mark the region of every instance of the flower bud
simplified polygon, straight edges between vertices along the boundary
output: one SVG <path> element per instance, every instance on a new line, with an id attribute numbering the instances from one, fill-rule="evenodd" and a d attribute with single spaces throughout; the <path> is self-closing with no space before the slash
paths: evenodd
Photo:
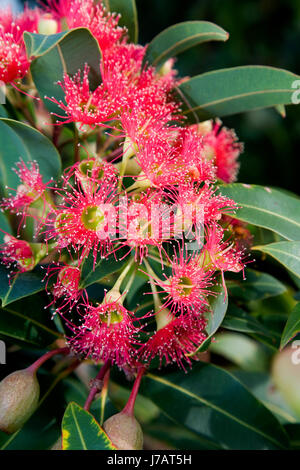
<path id="1" fill-rule="evenodd" d="M 47 35 L 56 34 L 58 31 L 58 24 L 56 20 L 52 18 L 51 19 L 51 15 L 45 14 L 40 19 L 38 23 L 38 33 L 41 34 Z"/>
<path id="2" fill-rule="evenodd" d="M 277 388 L 286 402 L 295 413 L 296 415 L 300 417 L 300 355 L 296 348 L 288 347 L 276 355 L 272 367 L 272 378 Z"/>
<path id="3" fill-rule="evenodd" d="M 36 374 L 29 369 L 25 369 L 14 372 L 3 379 L 0 383 L 0 430 L 9 434 L 14 432 L 21 428 L 33 413 L 37 406 L 39 398 L 40 389 Z"/>
<path id="4" fill-rule="evenodd" d="M 143 446 L 143 433 L 140 425 L 133 415 L 128 414 L 123 411 L 111 417 L 104 422 L 103 426 L 104 430 L 107 434 L 111 440 L 114 445 L 120 450 L 142 450 Z"/>

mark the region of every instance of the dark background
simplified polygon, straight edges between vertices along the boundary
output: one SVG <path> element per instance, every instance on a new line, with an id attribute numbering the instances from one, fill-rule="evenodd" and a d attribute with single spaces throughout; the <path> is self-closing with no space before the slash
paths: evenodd
<path id="1" fill-rule="evenodd" d="M 206 43 L 183 53 L 178 59 L 177 66 L 181 75 L 193 75 L 220 68 L 251 64 L 267 65 L 285 68 L 300 75 L 300 0 L 146 0 L 137 0 L 139 18 L 140 36 L 139 42 L 145 44 L 163 29 L 177 22 L 189 20 L 205 20 L 214 22 L 230 33 L 230 39 L 225 43 Z M 257 111 L 222 119 L 225 125 L 234 128 L 241 141 L 245 142 L 245 151 L 241 158 L 241 167 L 239 181 L 282 187 L 300 194 L 299 178 L 300 174 L 300 106 L 288 106 L 287 116 L 284 120 L 273 109 Z"/>

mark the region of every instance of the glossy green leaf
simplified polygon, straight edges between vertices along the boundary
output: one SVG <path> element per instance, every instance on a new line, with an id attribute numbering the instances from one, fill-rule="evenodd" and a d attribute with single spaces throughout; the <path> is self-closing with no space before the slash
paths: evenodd
<path id="1" fill-rule="evenodd" d="M 226 315 L 221 326 L 226 329 L 251 334 L 251 333 L 258 334 L 272 338 L 271 332 L 253 316 L 247 313 L 240 308 L 234 305 L 230 305 Z"/>
<path id="2" fill-rule="evenodd" d="M 145 433 L 155 439 L 155 443 L 159 440 L 164 445 L 169 446 L 164 448 L 183 450 L 221 450 L 220 446 L 204 439 L 192 432 L 182 427 L 175 424 L 164 416 L 162 416 L 153 422 L 143 426 Z"/>
<path id="3" fill-rule="evenodd" d="M 299 332 L 300 334 L 300 303 L 298 303 L 293 310 L 289 316 L 286 325 L 282 334 L 281 343 L 281 348 L 283 348 L 287 345 L 289 341 L 295 337 Z"/>
<path id="4" fill-rule="evenodd" d="M 5 234 L 6 233 L 12 234 L 12 230 L 7 217 L 6 216 L 3 212 L 0 212 L 0 243 L 3 243 Z"/>
<path id="5" fill-rule="evenodd" d="M 111 12 L 121 14 L 121 17 L 118 24 L 127 28 L 130 41 L 137 43 L 138 39 L 138 18 L 136 4 L 135 0 L 102 0 L 107 9 Z"/>
<path id="6" fill-rule="evenodd" d="M 114 254 L 106 258 L 101 258 L 94 264 L 94 258 L 92 253 L 84 263 L 82 271 L 80 287 L 85 288 L 109 275 L 118 271 L 125 265 L 129 262 L 128 257 L 121 259 L 124 254 L 124 250 L 119 250 L 117 256 L 117 260 L 114 255 Z"/>
<path id="7" fill-rule="evenodd" d="M 292 88 L 292 84 L 300 77 L 288 71 L 271 67 L 263 66 L 240 66 L 242 67 L 227 68 L 198 75 L 182 83 L 178 88 L 179 99 L 183 102 L 183 113 L 188 117 L 190 122 L 196 122 L 211 117 L 231 115 L 256 109 L 261 108 L 271 107 L 282 104 L 292 104 L 292 94 L 296 91 Z"/>
<path id="8" fill-rule="evenodd" d="M 293 197 L 275 189 L 256 185 L 250 185 L 238 183 L 234 184 L 220 186 L 220 190 L 223 195 L 233 199 L 240 207 L 233 216 L 238 219 L 273 231 L 287 239 L 292 240 L 300 240 L 300 199 Z"/>
<path id="9" fill-rule="evenodd" d="M 266 245 L 262 245 L 251 248 L 256 251 L 260 251 L 271 256 L 283 265 L 295 275 L 300 278 L 300 241 L 281 241 L 283 242 L 274 243 Z"/>
<path id="10" fill-rule="evenodd" d="M 268 357 L 260 344 L 247 336 L 239 333 L 223 332 L 215 336 L 215 340 L 210 347 L 210 351 L 224 357 L 233 363 L 245 370 L 256 371 L 263 371 L 267 369 L 268 361 Z"/>
<path id="11" fill-rule="evenodd" d="M 72 401 L 68 406 L 65 412 L 62 423 L 63 450 L 115 450 L 115 448 L 106 434 L 98 424 L 93 416 L 78 405 Z"/>
<path id="12" fill-rule="evenodd" d="M 8 116 L 8 114 L 5 107 L 2 105 L 0 105 L 0 117 L 3 118 L 7 118 Z M 1 98 L 1 94 L 0 95 Z M 1 93 L 1 90 L 0 92 Z"/>
<path id="13" fill-rule="evenodd" d="M 70 31 L 48 36 L 25 32 L 24 37 L 28 57 L 34 56 L 31 65 L 31 71 L 34 82 L 39 93 L 45 104 L 50 111 L 62 115 L 63 111 L 45 97 L 54 98 L 59 101 L 64 99 L 64 92 L 58 84 L 56 83 L 62 79 L 65 72 L 72 76 L 76 74 L 79 70 L 83 71 L 86 63 L 90 68 L 89 77 L 90 83 L 90 87 L 93 91 L 101 82 L 100 68 L 101 54 L 97 40 L 92 35 L 88 29 L 84 28 L 78 28 Z"/>
<path id="14" fill-rule="evenodd" d="M 227 280 L 226 283 L 230 295 L 247 302 L 253 300 L 257 300 L 280 295 L 286 291 L 286 287 L 282 283 L 272 276 L 268 274 L 249 269 L 247 269 L 245 273 L 245 280 L 239 278 L 242 276 L 236 276 L 236 279 Z"/>
<path id="15" fill-rule="evenodd" d="M 60 157 L 56 149 L 50 141 L 41 133 L 26 124 L 9 119 L 0 119 L 0 139 L 1 143 L 0 154 L 0 182 L 3 190 L 5 193 L 5 186 L 12 188 L 16 188 L 20 183 L 19 179 L 12 169 L 21 158 L 24 162 L 32 161 L 34 160 L 38 163 L 40 171 L 43 177 L 43 181 L 47 182 L 52 178 L 56 179 L 60 175 L 61 169 L 61 164 Z"/>
<path id="16" fill-rule="evenodd" d="M 14 309 L 4 309 L 0 308 L 0 337 L 6 341 L 12 341 L 17 344 L 24 345 L 32 347 L 41 348 L 48 346 L 61 336 L 54 330 L 44 324 L 41 320 L 35 318 L 37 312 L 35 311 L 35 315 L 29 316 L 29 314 L 21 311 L 17 311 Z M 47 313 L 49 317 L 49 312 L 44 311 L 44 319 Z"/>
<path id="17" fill-rule="evenodd" d="M 208 314 L 207 318 L 208 322 L 206 328 L 207 338 L 191 356 L 195 355 L 196 353 L 205 351 L 210 344 L 212 338 L 215 333 L 221 325 L 227 310 L 228 304 L 228 296 L 225 292 L 223 286 L 219 285 L 215 290 L 217 294 L 216 296 L 211 298 L 210 304 L 211 308 Z"/>
<path id="18" fill-rule="evenodd" d="M 281 426 L 274 416 L 235 378 L 229 373 L 216 366 L 206 363 L 199 363 L 194 365 L 193 370 L 186 374 L 180 372 L 159 376 L 151 374 L 146 375 L 142 383 L 141 393 L 150 398 L 162 411 L 166 415 L 175 422 L 213 443 L 218 444 L 225 449 L 270 449 L 285 448 L 287 444 L 286 436 Z"/>
<path id="19" fill-rule="evenodd" d="M 294 450 L 300 450 L 300 424 L 298 423 L 293 423 L 289 424 L 288 424 L 284 427 L 287 432 L 290 439 L 291 448 Z"/>
<path id="20" fill-rule="evenodd" d="M 144 63 L 148 63 L 155 66 L 160 66 L 168 59 L 175 56 L 192 47 L 205 42 L 214 40 L 217 41 L 226 41 L 229 36 L 225 30 L 218 26 L 210 22 L 204 21 L 188 21 L 173 25 L 163 31 L 152 40 L 147 47 Z"/>
<path id="21" fill-rule="evenodd" d="M 274 388 L 274 384 L 270 377 L 269 371 L 265 372 L 257 372 L 247 371 L 239 369 L 232 370 L 233 375 L 245 385 L 257 399 L 261 401 L 277 418 L 281 424 L 286 423 L 293 423 L 297 421 L 297 417 L 296 416 L 286 403 L 278 390 Z"/>
<path id="22" fill-rule="evenodd" d="M 45 286 L 42 281 L 46 273 L 36 270 L 33 272 L 27 272 L 18 274 L 8 277 L 9 271 L 6 267 L 0 264 L 0 298 L 2 301 L 2 307 L 6 306 L 13 302 L 25 297 L 29 296 L 42 290 L 46 287 Z"/>

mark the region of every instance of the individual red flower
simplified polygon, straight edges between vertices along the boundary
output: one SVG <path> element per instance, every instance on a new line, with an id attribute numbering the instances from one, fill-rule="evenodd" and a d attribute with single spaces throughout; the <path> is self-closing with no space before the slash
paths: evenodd
<path id="1" fill-rule="evenodd" d="M 81 263 L 92 251 L 95 263 L 98 253 L 105 256 L 110 250 L 112 245 L 112 241 L 116 236 L 116 213 L 114 205 L 115 203 L 115 185 L 102 181 L 95 191 L 95 186 L 93 182 L 85 184 L 84 188 L 80 185 L 76 188 L 67 183 L 63 190 L 57 190 L 57 194 L 63 198 L 63 202 L 58 207 L 54 209 L 48 218 L 48 224 L 53 224 L 53 216 L 55 217 L 54 226 L 46 234 L 47 241 L 57 237 L 57 244 L 60 249 L 68 247 L 79 253 L 79 263 Z"/>
<path id="2" fill-rule="evenodd" d="M 207 270 L 199 263 L 195 254 L 187 255 L 182 248 L 179 248 L 179 253 L 175 253 L 172 260 L 169 260 L 171 265 L 172 274 L 168 276 L 164 274 L 164 280 L 155 277 L 153 281 L 164 290 L 160 292 L 164 302 L 162 308 L 169 308 L 171 313 L 175 314 L 187 312 L 191 313 L 200 314 L 206 312 L 209 305 L 207 297 L 213 294 L 211 290 L 213 283 L 213 272 Z"/>
<path id="3" fill-rule="evenodd" d="M 28 70 L 30 63 L 28 59 L 27 60 L 25 45 L 23 39 L 23 34 L 25 31 L 32 32 L 37 32 L 37 28 L 39 13 L 37 9 L 33 10 L 25 8 L 24 12 L 16 17 L 13 17 L 10 9 L 0 10 L 0 65 L 0 81 L 6 83 L 10 83 L 16 80 L 23 78 Z"/>
<path id="4" fill-rule="evenodd" d="M 147 342 L 140 350 L 140 356 L 141 360 L 149 362 L 158 356 L 161 368 L 164 360 L 166 366 L 171 363 L 175 363 L 180 367 L 185 370 L 185 362 L 191 367 L 191 359 L 188 355 L 195 352 L 207 336 L 204 331 L 206 326 L 206 321 L 203 316 L 193 315 L 181 315 L 177 317 L 170 316 L 170 320 L 168 324 L 154 333 Z"/>
<path id="5" fill-rule="evenodd" d="M 46 204 L 45 197 L 44 199 L 45 192 L 49 187 L 50 182 L 46 183 L 43 182 L 43 178 L 40 172 L 38 163 L 34 161 L 26 162 L 26 163 L 22 160 L 16 164 L 16 169 L 13 169 L 19 178 L 21 183 L 18 187 L 15 194 L 3 199 L 1 203 L 2 208 L 23 216 L 27 214 L 28 209 L 31 204 L 41 198 L 43 199 L 43 203 Z"/>
<path id="6" fill-rule="evenodd" d="M 17 272 L 22 272 L 31 271 L 35 266 L 35 259 L 33 251 L 29 243 L 23 240 L 18 239 L 12 236 L 13 235 L 6 234 L 4 238 L 4 243 L 0 247 L 1 262 L 8 266 L 17 266 L 18 269 Z"/>
<path id="7" fill-rule="evenodd" d="M 215 169 L 212 163 L 206 160 L 203 151 L 202 140 L 193 130 L 189 129 L 169 128 L 161 136 L 148 140 L 144 148 L 137 156 L 138 162 L 142 169 L 144 175 L 154 186 L 163 187 L 189 183 L 190 182 L 210 182 L 214 181 L 215 175 Z"/>
<path id="8" fill-rule="evenodd" d="M 120 205 L 119 214 L 119 233 L 122 245 L 129 247 L 130 251 L 135 250 L 135 260 L 141 263 L 144 257 L 148 255 L 148 251 L 151 246 L 156 247 L 161 255 L 163 249 L 162 245 L 165 240 L 171 238 L 173 232 L 172 221 L 169 216 L 168 208 L 162 204 L 162 195 L 159 191 L 148 190 L 147 192 L 139 194 L 131 199 L 126 200 L 126 206 L 123 199 L 124 208 Z M 123 214 L 123 208 L 125 213 Z"/>
<path id="9" fill-rule="evenodd" d="M 104 303 L 96 307 L 88 306 L 81 325 L 74 328 L 75 335 L 69 339 L 69 345 L 75 352 L 85 357 L 89 357 L 96 361 L 105 361 L 110 360 L 119 367 L 131 365 L 136 359 L 136 348 L 139 344 L 137 337 L 140 328 L 134 327 L 134 317 L 122 304 L 119 300 L 111 301 L 105 298 Z"/>
<path id="10" fill-rule="evenodd" d="M 224 212 L 233 212 L 237 207 L 236 203 L 231 199 L 220 194 L 217 194 L 216 190 L 211 185 L 198 183 L 194 184 L 182 184 L 169 193 L 169 198 L 172 203 L 177 205 L 182 215 L 182 221 L 186 228 L 190 224 L 197 228 L 199 233 L 201 228 L 212 223 L 220 221 Z"/>
<path id="11" fill-rule="evenodd" d="M 217 169 L 217 177 L 221 180 L 227 183 L 235 182 L 239 168 L 239 162 L 237 161 L 239 156 L 243 150 L 243 144 L 239 142 L 235 133 L 232 129 L 228 129 L 225 127 L 221 127 L 221 122 L 217 121 L 213 126 L 211 130 L 204 135 L 204 139 L 203 141 L 207 158 L 213 161 Z"/>
<path id="12" fill-rule="evenodd" d="M 93 185 L 96 191 L 99 184 L 105 182 L 111 185 L 116 185 L 118 180 L 117 177 L 118 172 L 116 167 L 112 164 L 103 160 L 95 158 L 89 158 L 76 163 L 66 170 L 65 175 L 65 181 L 69 181 L 71 177 L 75 176 L 77 182 L 80 182 L 81 186 L 85 189 L 85 186 Z"/>
<path id="13" fill-rule="evenodd" d="M 101 65 L 101 74 L 102 82 L 93 92 L 90 88 L 89 77 L 89 69 L 87 65 L 82 74 L 80 70 L 73 78 L 66 74 L 62 82 L 58 83 L 64 91 L 66 104 L 53 98 L 48 97 L 49 100 L 55 103 L 65 112 L 65 116 L 58 116 L 66 122 L 75 122 L 93 127 L 121 119 L 123 113 L 135 110 L 142 116 L 154 116 L 163 114 L 171 116 L 171 112 L 178 109 L 178 105 L 172 100 L 169 94 L 170 89 L 165 80 L 156 74 L 154 68 L 142 69 L 142 61 L 146 48 L 132 44 L 121 44 L 115 46 L 104 55 Z"/>
<path id="14" fill-rule="evenodd" d="M 220 225 L 213 224 L 206 229 L 205 244 L 199 259 L 200 261 L 206 269 L 215 271 L 219 270 L 222 273 L 226 271 L 237 272 L 243 271 L 244 267 L 243 256 L 243 252 L 238 250 L 235 246 L 234 242 L 224 241 L 224 231 Z"/>

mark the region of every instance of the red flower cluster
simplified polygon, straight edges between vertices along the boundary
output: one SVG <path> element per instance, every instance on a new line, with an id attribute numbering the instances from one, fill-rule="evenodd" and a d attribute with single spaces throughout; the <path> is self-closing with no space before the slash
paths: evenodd
<path id="1" fill-rule="evenodd" d="M 67 341 L 75 352 L 96 361 L 110 360 L 121 368 L 136 367 L 158 357 L 160 364 L 174 362 L 184 368 L 205 338 L 206 317 L 209 313 L 209 296 L 214 295 L 213 287 L 226 271 L 238 272 L 244 269 L 244 253 L 233 237 L 229 238 L 225 214 L 236 209 L 235 202 L 219 194 L 215 185 L 218 179 L 229 183 L 236 178 L 238 166 L 237 159 L 242 149 L 234 133 L 216 123 L 208 122 L 195 126 L 186 125 L 172 90 L 178 83 L 172 61 L 159 71 L 143 63 L 146 48 L 128 42 L 126 29 L 118 26 L 119 15 L 108 13 L 101 4 L 94 5 L 93 0 L 48 0 L 46 11 L 27 11 L 12 24 L 12 19 L 2 26 L 0 38 L 0 73 L 6 83 L 24 76 L 29 65 L 25 55 L 21 33 L 25 30 L 36 31 L 38 17 L 43 29 L 46 21 L 56 22 L 58 30 L 83 26 L 88 27 L 99 43 L 103 57 L 101 68 L 102 83 L 94 90 L 90 90 L 88 65 L 74 76 L 65 75 L 59 85 L 64 93 L 64 103 L 51 98 L 62 110 L 61 119 L 55 124 L 75 123 L 80 137 L 83 130 L 98 140 L 98 151 L 75 163 L 66 170 L 60 186 L 52 187 L 43 181 L 37 164 L 20 162 L 17 171 L 21 183 L 15 194 L 3 199 L 2 208 L 22 218 L 30 216 L 36 221 L 38 239 L 46 246 L 43 263 L 49 265 L 47 289 L 52 293 L 58 311 L 66 320 L 71 332 Z M 82 281 L 88 265 L 91 272 L 101 258 L 109 259 L 119 272 L 117 260 L 126 259 L 127 264 L 117 277 L 106 280 L 111 288 L 100 301 L 92 297 Z M 42 257 L 42 251 L 33 250 L 33 244 L 10 237 L 5 240 L 1 252 L 4 263 L 16 263 L 20 272 L 32 269 Z M 151 285 L 155 308 L 141 318 L 125 306 L 137 269 L 146 273 Z M 4 50 L 11 44 L 19 53 L 6 54 Z M 158 260 L 159 267 L 155 273 L 149 264 Z"/>

